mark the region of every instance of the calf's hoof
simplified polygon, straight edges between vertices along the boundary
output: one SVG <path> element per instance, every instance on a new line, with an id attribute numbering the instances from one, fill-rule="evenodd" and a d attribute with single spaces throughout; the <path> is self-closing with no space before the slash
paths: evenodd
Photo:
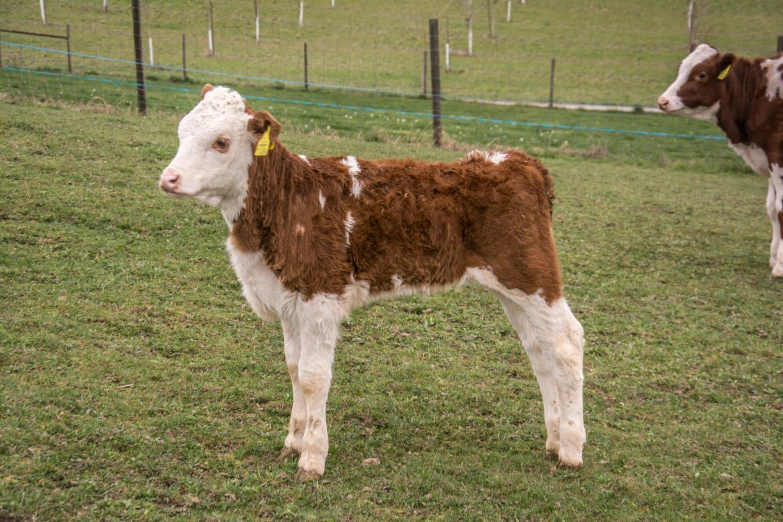
<path id="1" fill-rule="evenodd" d="M 285 446 L 277 458 L 277 462 L 282 462 L 288 458 L 299 454 L 299 452 L 298 452 L 292 448 L 286 447 Z"/>
<path id="2" fill-rule="evenodd" d="M 580 469 L 583 465 L 583 461 L 581 455 L 570 453 L 564 451 L 560 451 L 558 455 L 558 467 L 566 469 Z"/>
<path id="3" fill-rule="evenodd" d="M 559 441 L 555 441 L 547 440 L 545 448 L 545 456 L 549 458 L 557 458 L 560 450 L 560 446 Z"/>
<path id="4" fill-rule="evenodd" d="M 297 475 L 297 480 L 301 482 L 307 482 L 321 479 L 322 476 L 323 475 L 315 471 L 310 470 L 306 470 L 299 467 Z"/>
<path id="5" fill-rule="evenodd" d="M 783 277 L 783 264 L 779 263 L 774 266 L 774 267 L 772 271 L 772 276 L 775 277 Z"/>

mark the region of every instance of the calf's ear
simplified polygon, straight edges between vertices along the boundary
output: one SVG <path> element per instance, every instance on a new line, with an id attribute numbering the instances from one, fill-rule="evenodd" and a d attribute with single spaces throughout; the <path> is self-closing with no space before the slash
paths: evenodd
<path id="1" fill-rule="evenodd" d="M 737 57 L 731 53 L 727 53 L 722 55 L 718 64 L 718 79 L 723 80 L 730 72 L 731 67 L 737 62 Z"/>
<path id="2" fill-rule="evenodd" d="M 261 110 L 256 112 L 248 121 L 248 131 L 251 132 L 256 140 L 260 139 L 267 129 L 270 131 L 269 136 L 270 142 L 274 143 L 277 139 L 282 129 L 281 125 L 271 114 L 263 110 Z"/>
<path id="3" fill-rule="evenodd" d="M 205 96 L 208 92 L 212 91 L 214 87 L 211 84 L 207 83 L 203 88 L 201 94 L 201 100 L 203 100 Z"/>

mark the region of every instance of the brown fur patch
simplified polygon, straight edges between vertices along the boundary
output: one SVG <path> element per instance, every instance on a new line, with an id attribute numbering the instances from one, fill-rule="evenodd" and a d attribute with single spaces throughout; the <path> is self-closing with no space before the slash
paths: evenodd
<path id="1" fill-rule="evenodd" d="M 257 134 L 270 125 L 276 146 L 264 157 L 255 157 L 250 169 L 248 193 L 244 208 L 230 233 L 233 246 L 247 252 L 263 250 L 265 261 L 286 288 L 308 298 L 317 293 L 341 294 L 353 278 L 368 282 L 372 293 L 393 290 L 393 276 L 409 286 L 437 286 L 453 284 L 461 278 L 469 267 L 489 268 L 503 285 L 531 294 L 541 291 L 549 303 L 562 295 L 560 273 L 551 226 L 551 214 L 554 192 L 552 179 L 541 162 L 518 151 L 507 151 L 507 158 L 499 165 L 480 159 L 459 163 L 428 163 L 412 160 L 359 161 L 362 190 L 358 198 L 351 193 L 351 179 L 342 157 L 312 158 L 309 165 L 276 141 L 281 125 L 265 111 L 259 111 L 249 123 L 250 130 Z M 349 212 L 355 221 L 347 244 L 346 218 Z M 323 209 L 319 195 L 325 198 Z"/>

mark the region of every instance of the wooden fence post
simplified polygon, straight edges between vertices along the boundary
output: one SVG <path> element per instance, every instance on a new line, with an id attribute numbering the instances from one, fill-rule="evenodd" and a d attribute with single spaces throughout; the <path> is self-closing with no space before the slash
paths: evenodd
<path id="1" fill-rule="evenodd" d="M 554 80 L 555 70 L 555 59 L 554 56 L 551 60 L 551 68 L 550 85 L 549 108 L 553 107 Z"/>
<path id="2" fill-rule="evenodd" d="M 69 23 L 66 27 L 66 35 L 67 55 L 68 69 L 69 73 L 72 73 L 72 68 L 71 45 L 71 35 L 70 26 Z"/>
<path id="3" fill-rule="evenodd" d="M 428 51 L 424 51 L 423 58 L 422 81 L 422 89 L 423 95 L 426 99 L 427 91 L 427 57 Z"/>
<path id="4" fill-rule="evenodd" d="M 144 84 L 144 76 L 143 55 L 141 31 L 142 31 L 141 22 L 140 0 L 132 0 L 133 29 L 133 33 L 136 67 L 138 109 L 139 115 L 146 115 L 146 92 Z"/>
<path id="5" fill-rule="evenodd" d="M 441 117 L 441 92 L 439 62 L 438 22 L 437 17 L 429 20 L 430 32 L 430 52 L 431 74 L 431 87 L 433 107 L 433 129 L 434 147 L 441 147 L 441 136 L 442 132 Z"/>
<path id="6" fill-rule="evenodd" d="M 187 81 L 186 55 L 186 36 L 184 33 L 182 36 L 182 67 L 183 81 Z"/>

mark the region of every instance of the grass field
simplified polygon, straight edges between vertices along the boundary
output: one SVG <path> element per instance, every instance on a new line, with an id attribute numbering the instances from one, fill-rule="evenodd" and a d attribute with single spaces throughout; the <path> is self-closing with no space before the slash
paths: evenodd
<path id="1" fill-rule="evenodd" d="M 537 143 L 556 181 L 555 229 L 569 302 L 586 330 L 585 397 L 588 444 L 582 471 L 559 470 L 542 455 L 545 438 L 541 401 L 529 363 L 495 299 L 475 287 L 426 299 L 411 298 L 377 303 L 355 312 L 344 326 L 328 408 L 331 445 L 324 481 L 297 484 L 295 460 L 275 462 L 286 432 L 291 400 L 279 326 L 259 323 L 244 300 L 224 250 L 225 226 L 216 210 L 166 199 L 156 188 L 157 176 L 176 151 L 176 108 L 140 119 L 115 106 L 17 102 L 7 95 L 0 101 L 0 214 L 0 488 L 0 520 L 778 520 L 783 517 L 783 354 L 783 282 L 769 278 L 765 180 L 752 174 L 718 142 L 629 137 L 634 146 L 615 148 L 626 136 L 606 136 L 607 156 L 592 159 L 553 152 L 563 144 Z M 368 141 L 369 126 L 339 128 L 337 134 L 305 127 L 306 116 L 287 104 L 285 144 L 306 155 L 409 156 L 435 160 L 460 157 L 466 144 L 486 144 L 487 125 L 478 126 L 452 150 L 435 150 L 414 139 L 416 128 Z M 661 147 L 670 147 L 684 158 L 667 165 Z M 194 96 L 182 94 L 181 101 L 180 112 L 192 105 Z M 584 113 L 553 114 L 558 118 L 594 118 Z M 362 467 L 367 457 L 380 458 L 380 466 Z M 680 119 L 649 120 L 663 127 Z"/>
<path id="2" fill-rule="evenodd" d="M 187 35 L 187 67 L 230 75 L 247 75 L 289 82 L 303 82 L 303 43 L 308 43 L 309 81 L 313 83 L 420 93 L 423 52 L 428 48 L 428 18 L 440 19 L 440 41 L 463 53 L 451 56 L 451 71 L 442 77 L 444 95 L 521 100 L 546 101 L 549 95 L 550 59 L 557 58 L 555 100 L 563 102 L 596 103 L 654 106 L 658 96 L 673 79 L 675 67 L 688 51 L 687 0 L 662 0 L 651 2 L 560 0 L 556 3 L 532 0 L 525 5 L 512 2 L 512 23 L 505 23 L 505 2 L 498 2 L 496 38 L 489 38 L 487 2 L 474 0 L 474 57 L 467 56 L 467 10 L 460 0 L 383 0 L 371 2 L 339 0 L 332 10 L 326 0 L 305 2 L 305 25 L 298 28 L 298 1 L 259 1 L 261 41 L 256 42 L 253 3 L 246 0 L 214 0 L 216 57 L 207 57 L 207 1 L 201 0 L 159 1 L 142 1 L 144 57 L 149 62 L 148 38 L 153 38 L 155 63 L 180 68 L 182 34 Z M 4 0 L 0 26 L 7 29 L 64 34 L 64 25 L 72 25 L 73 52 L 134 61 L 129 2 L 112 2 L 107 14 L 96 0 L 46 1 L 49 27 L 42 27 L 39 3 L 26 0 Z M 777 0 L 699 0 L 698 39 L 743 56 L 772 56 L 776 51 L 776 39 L 783 26 L 783 13 Z M 5 45 L 2 49 L 4 64 L 16 67 L 64 71 L 65 56 Z M 134 79 L 133 66 L 77 56 L 73 61 L 76 74 L 109 78 Z M 35 37 L 3 33 L 3 40 L 17 44 L 64 50 L 64 43 Z M 178 70 L 149 70 L 147 74 L 163 78 L 180 75 Z M 232 80 L 227 75 L 219 83 Z"/>

